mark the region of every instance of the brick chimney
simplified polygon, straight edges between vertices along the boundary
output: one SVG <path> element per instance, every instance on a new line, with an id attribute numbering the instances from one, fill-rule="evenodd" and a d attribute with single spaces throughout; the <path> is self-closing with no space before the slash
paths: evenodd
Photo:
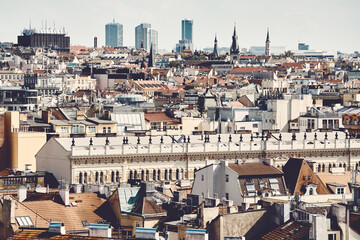
<path id="1" fill-rule="evenodd" d="M 45 123 L 49 123 L 50 121 L 50 117 L 51 115 L 49 110 L 43 110 L 42 113 L 42 121 Z"/>

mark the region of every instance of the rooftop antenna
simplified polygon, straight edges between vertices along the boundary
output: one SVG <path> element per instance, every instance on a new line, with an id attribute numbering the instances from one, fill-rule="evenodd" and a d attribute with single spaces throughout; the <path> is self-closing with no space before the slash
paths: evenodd
<path id="1" fill-rule="evenodd" d="M 54 31 L 55 29 L 55 21 L 54 19 L 53 26 Z"/>
<path id="2" fill-rule="evenodd" d="M 29 29 L 31 29 L 31 18 L 29 21 Z"/>
<path id="3" fill-rule="evenodd" d="M 42 19 L 42 29 L 44 29 L 44 23 Z"/>
<path id="4" fill-rule="evenodd" d="M 47 20 L 45 20 L 45 28 L 47 32 Z"/>

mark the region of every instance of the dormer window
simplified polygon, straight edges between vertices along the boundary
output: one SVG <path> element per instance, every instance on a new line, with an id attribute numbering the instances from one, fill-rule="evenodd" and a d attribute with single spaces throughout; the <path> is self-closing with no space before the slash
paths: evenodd
<path id="1" fill-rule="evenodd" d="M 339 187 L 338 189 L 337 187 L 337 194 L 344 194 L 345 192 L 344 188 L 343 187 Z"/>
<path id="2" fill-rule="evenodd" d="M 251 179 L 245 179 L 245 183 L 248 194 L 248 196 L 255 196 L 256 194 L 255 185 L 254 187 L 253 180 Z"/>
<path id="3" fill-rule="evenodd" d="M 279 186 L 278 180 L 275 178 L 270 178 L 269 181 L 270 183 L 270 187 L 275 190 L 279 190 L 280 189 Z"/>

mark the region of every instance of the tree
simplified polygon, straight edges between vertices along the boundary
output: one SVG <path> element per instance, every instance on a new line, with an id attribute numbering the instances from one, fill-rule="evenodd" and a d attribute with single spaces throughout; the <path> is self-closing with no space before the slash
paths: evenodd
<path id="1" fill-rule="evenodd" d="M 289 50 L 288 51 L 284 51 L 286 52 L 284 53 L 285 57 L 292 57 L 296 54 L 295 53 Z"/>
<path id="2" fill-rule="evenodd" d="M 170 67 L 178 68 L 182 66 L 182 64 L 176 61 L 171 61 L 169 64 Z"/>

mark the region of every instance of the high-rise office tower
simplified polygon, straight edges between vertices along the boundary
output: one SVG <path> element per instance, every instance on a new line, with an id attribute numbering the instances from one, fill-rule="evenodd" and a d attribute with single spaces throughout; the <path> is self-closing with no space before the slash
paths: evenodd
<path id="1" fill-rule="evenodd" d="M 94 48 L 97 48 L 97 37 L 95 35 L 94 40 Z"/>
<path id="2" fill-rule="evenodd" d="M 118 47 L 123 46 L 123 25 L 118 23 L 115 23 L 115 20 L 112 21 L 114 22 L 106 24 L 105 29 L 105 34 L 106 38 L 105 45 L 107 46 Z"/>
<path id="3" fill-rule="evenodd" d="M 178 52 L 182 52 L 186 49 L 194 50 L 193 49 L 192 39 L 193 37 L 193 20 L 192 20 L 185 19 L 181 21 L 181 40 L 178 41 L 180 42 L 176 44 L 176 51 Z"/>
<path id="4" fill-rule="evenodd" d="M 184 19 L 183 21 L 182 19 L 182 40 L 189 40 L 192 44 L 193 40 L 193 20 Z"/>
<path id="5" fill-rule="evenodd" d="M 149 51 L 152 43 L 153 50 L 156 54 L 158 50 L 158 32 L 155 30 L 151 28 L 151 24 L 146 23 L 142 23 L 135 28 L 135 47 L 138 49 L 142 48 L 142 43 L 145 49 Z"/>

